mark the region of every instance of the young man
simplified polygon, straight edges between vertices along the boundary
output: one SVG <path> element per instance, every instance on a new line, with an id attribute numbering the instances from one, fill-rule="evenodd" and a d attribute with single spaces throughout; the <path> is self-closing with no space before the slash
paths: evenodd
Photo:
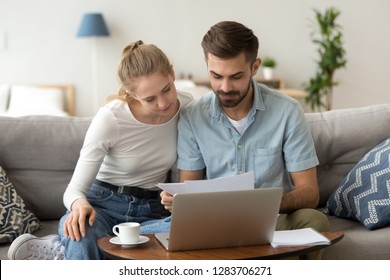
<path id="1" fill-rule="evenodd" d="M 213 92 L 190 104 L 182 110 L 178 126 L 178 167 L 180 174 L 180 181 L 189 180 L 210 179 L 255 171 L 255 188 L 274 187 L 283 187 L 284 193 L 280 207 L 280 214 L 277 224 L 277 230 L 312 227 L 320 231 L 328 231 L 328 221 L 325 215 L 314 209 L 318 204 L 319 196 L 316 174 L 316 166 L 318 162 L 313 141 L 300 104 L 295 100 L 255 82 L 253 78 L 261 65 L 261 59 L 257 57 L 259 43 L 257 38 L 250 29 L 237 22 L 224 21 L 212 26 L 203 39 L 202 45 Z M 162 192 L 162 202 L 166 208 L 171 210 L 173 199 L 168 193 Z"/>

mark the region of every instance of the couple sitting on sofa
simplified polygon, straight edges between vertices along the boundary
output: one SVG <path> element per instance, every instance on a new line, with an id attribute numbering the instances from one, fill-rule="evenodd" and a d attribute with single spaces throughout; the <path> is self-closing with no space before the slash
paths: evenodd
<path id="1" fill-rule="evenodd" d="M 132 221 L 141 223 L 141 234 L 169 230 L 169 218 L 164 220 L 164 209 L 172 210 L 173 197 L 165 192 L 160 193 L 155 186 L 157 182 L 164 182 L 178 155 L 178 167 L 181 181 L 228 176 L 253 170 L 255 174 L 255 187 L 283 186 L 285 190 L 280 207 L 280 214 L 276 226 L 278 230 L 305 227 L 312 227 L 320 231 L 328 230 L 328 221 L 325 215 L 314 209 L 318 204 L 319 196 L 316 173 L 317 158 L 312 138 L 299 102 L 256 83 L 252 78 L 258 71 L 262 61 L 257 57 L 258 49 L 258 40 L 251 30 L 237 22 L 220 22 L 212 27 L 204 37 L 202 43 L 213 92 L 186 106 L 193 99 L 189 94 L 175 92 L 173 68 L 164 53 L 154 45 L 146 45 L 141 41 L 131 44 L 124 49 L 118 72 L 121 83 L 120 92 L 98 111 L 89 128 L 72 178 L 64 195 L 64 203 L 68 210 L 60 221 L 59 234 L 38 238 L 30 234 L 20 235 L 11 245 L 8 255 L 9 259 L 99 259 L 103 257 L 96 244 L 96 239 L 110 234 L 113 226 L 121 222 Z"/>

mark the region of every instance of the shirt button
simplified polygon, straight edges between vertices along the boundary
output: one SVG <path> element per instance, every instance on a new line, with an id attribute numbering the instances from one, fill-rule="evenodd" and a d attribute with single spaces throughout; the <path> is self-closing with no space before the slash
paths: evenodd
<path id="1" fill-rule="evenodd" d="M 239 150 L 240 148 L 241 150 L 241 145 L 240 144 L 237 146 Z"/>

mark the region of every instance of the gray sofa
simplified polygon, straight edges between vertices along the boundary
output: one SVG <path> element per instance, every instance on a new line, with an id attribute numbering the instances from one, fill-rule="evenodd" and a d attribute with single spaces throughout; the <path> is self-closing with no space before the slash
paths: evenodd
<path id="1" fill-rule="evenodd" d="M 0 117 L 0 164 L 6 171 L 10 180 L 31 211 L 42 221 L 44 228 L 34 233 L 39 236 L 57 232 L 58 219 L 64 214 L 65 209 L 62 202 L 62 195 L 72 175 L 86 131 L 90 123 L 91 118 L 34 116 L 14 118 Z M 343 179 L 365 153 L 385 139 L 390 137 L 390 104 L 382 104 L 360 108 L 337 110 L 321 113 L 307 113 L 306 117 L 311 129 L 320 163 L 318 170 L 318 178 L 320 189 L 320 202 L 319 207 L 324 207 L 329 196 L 338 186 Z M 368 230 L 359 222 L 340 218 L 333 216 L 329 216 L 331 230 L 344 232 L 345 236 L 340 242 L 326 249 L 323 255 L 323 259 L 390 259 L 390 226 L 372 231 Z M 0 259 L 7 259 L 7 253 L 9 245 L 0 245 Z"/>

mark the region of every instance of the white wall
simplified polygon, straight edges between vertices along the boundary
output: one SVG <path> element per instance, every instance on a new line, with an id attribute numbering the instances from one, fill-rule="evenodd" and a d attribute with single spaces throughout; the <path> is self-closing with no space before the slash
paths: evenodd
<path id="1" fill-rule="evenodd" d="M 79 116 L 87 116 L 93 114 L 92 101 L 91 40 L 75 37 L 83 14 L 87 12 L 103 12 L 111 34 L 110 38 L 97 38 L 98 74 L 99 98 L 102 103 L 106 96 L 116 92 L 118 85 L 116 75 L 116 69 L 123 47 L 129 42 L 141 39 L 148 43 L 155 43 L 166 52 L 173 62 L 177 75 L 181 73 L 191 74 L 195 77 L 205 77 L 206 73 L 200 41 L 210 26 L 222 20 L 236 20 L 252 28 L 260 40 L 260 57 L 267 55 L 275 57 L 278 61 L 276 75 L 284 79 L 287 87 L 301 88 L 315 72 L 316 50 L 309 37 L 311 31 L 310 22 L 313 18 L 312 8 L 324 9 L 333 5 L 342 11 L 339 22 L 343 27 L 348 61 L 347 68 L 338 71 L 335 78 L 341 82 L 335 90 L 334 108 L 356 107 L 379 103 L 390 103 L 389 79 L 390 51 L 390 0 L 240 0 L 105 0 L 0 0 L 0 29 L 6 34 L 6 47 L 0 50 L 0 83 L 73 83 L 76 88 L 76 109 Z"/>

